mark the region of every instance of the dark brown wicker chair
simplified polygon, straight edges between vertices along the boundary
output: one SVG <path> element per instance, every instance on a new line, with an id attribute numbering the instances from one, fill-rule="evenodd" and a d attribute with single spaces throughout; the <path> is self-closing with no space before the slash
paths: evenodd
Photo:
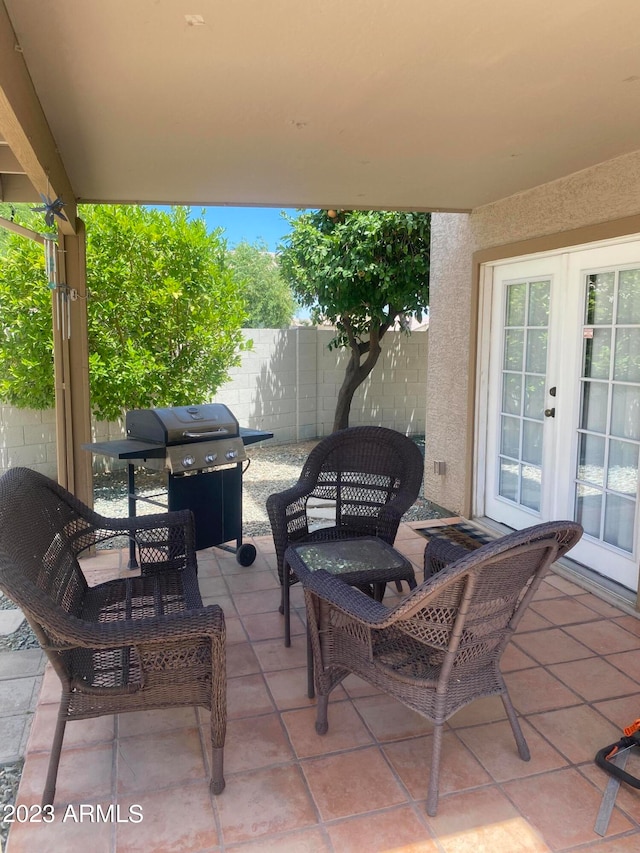
<path id="1" fill-rule="evenodd" d="M 582 534 L 581 525 L 566 521 L 539 525 L 504 537 L 471 552 L 459 547 L 452 550 L 446 541 L 435 539 L 427 546 L 425 560 L 434 574 L 391 610 L 324 571 L 301 571 L 314 659 L 318 704 L 316 728 L 319 734 L 327 733 L 328 694 L 350 673 L 355 673 L 434 723 L 433 747 L 427 805 L 428 814 L 436 815 L 443 724 L 461 708 L 480 697 L 500 694 L 522 759 L 529 760 L 529 751 L 499 667 L 501 656 L 549 565 L 576 544 Z M 460 558 L 446 565 L 455 551 Z M 434 552 L 445 551 L 444 559 Z"/>
<path id="2" fill-rule="evenodd" d="M 224 789 L 223 756 L 226 721 L 225 622 L 220 606 L 203 607 L 198 587 L 193 521 L 190 511 L 109 520 L 95 513 L 53 481 L 30 469 L 14 468 L 0 478 L 0 589 L 22 609 L 62 683 L 60 706 L 42 804 L 52 804 L 66 722 L 109 714 L 181 706 L 201 706 L 210 709 L 213 756 L 211 790 L 218 794 Z M 89 587 L 76 557 L 88 548 L 116 536 L 132 537 L 137 544 L 141 574 Z"/>
<path id="3" fill-rule="evenodd" d="M 284 595 L 285 584 L 292 585 L 298 580 L 285 564 L 284 555 L 289 545 L 305 541 L 323 541 L 361 536 L 377 536 L 392 545 L 402 516 L 417 499 L 422 481 L 424 465 L 422 455 L 413 440 L 394 430 L 373 426 L 361 426 L 338 431 L 320 441 L 308 456 L 296 485 L 282 492 L 270 495 L 266 503 L 275 545 L 278 573 L 283 592 L 280 608 L 285 617 L 285 645 L 290 646 L 290 623 Z M 335 502 L 336 524 L 311 531 L 307 508 L 310 497 Z M 381 598 L 384 593 L 383 584 L 376 597 Z"/>

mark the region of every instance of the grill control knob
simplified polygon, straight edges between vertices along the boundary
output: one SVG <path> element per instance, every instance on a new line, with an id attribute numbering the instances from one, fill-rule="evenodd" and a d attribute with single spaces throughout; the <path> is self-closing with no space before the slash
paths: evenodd
<path id="1" fill-rule="evenodd" d="M 183 456 L 182 463 L 184 467 L 188 467 L 193 466 L 195 462 L 195 458 L 191 455 L 188 455 L 184 457 Z"/>
<path id="2" fill-rule="evenodd" d="M 227 459 L 231 460 L 236 458 L 238 454 L 236 450 L 230 450 L 225 453 Z"/>
<path id="3" fill-rule="evenodd" d="M 205 455 L 204 460 L 205 462 L 210 464 L 215 462 L 217 458 L 217 453 L 210 453 Z"/>

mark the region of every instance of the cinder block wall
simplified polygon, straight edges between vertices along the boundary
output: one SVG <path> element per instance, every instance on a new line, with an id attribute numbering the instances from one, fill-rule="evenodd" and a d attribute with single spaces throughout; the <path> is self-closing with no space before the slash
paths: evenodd
<path id="1" fill-rule="evenodd" d="M 226 403 L 239 421 L 241 426 L 272 431 L 274 435 L 273 443 L 287 443 L 321 437 L 331 432 L 337 397 L 348 358 L 348 353 L 327 349 L 333 334 L 331 329 L 301 328 L 280 330 L 245 330 L 245 336 L 253 340 L 253 350 L 244 354 L 241 365 L 231 371 L 230 381 L 220 388 L 212 401 Z M 398 332 L 388 332 L 382 341 L 383 352 L 374 370 L 357 391 L 351 409 L 350 425 L 371 424 L 386 426 L 407 434 L 419 435 L 425 432 L 428 331 L 417 331 L 408 336 Z M 39 470 L 51 477 L 56 478 L 55 414 L 52 410 L 42 411 L 22 410 L 5 405 L 0 407 L 0 474 L 11 467 L 22 465 Z M 92 424 L 92 441 L 105 441 L 123 437 L 124 421 L 104 422 L 94 420 Z M 110 459 L 94 456 L 94 469 L 98 471 L 118 467 Z"/>

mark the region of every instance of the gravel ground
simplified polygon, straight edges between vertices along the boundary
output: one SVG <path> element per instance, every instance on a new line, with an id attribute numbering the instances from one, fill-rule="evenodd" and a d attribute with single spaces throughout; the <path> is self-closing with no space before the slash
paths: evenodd
<path id="1" fill-rule="evenodd" d="M 250 464 L 243 477 L 243 532 L 245 536 L 267 535 L 271 532 L 265 507 L 267 496 L 295 484 L 307 455 L 317 442 L 311 441 L 297 444 L 261 447 L 256 445 L 247 449 Z M 116 472 L 111 474 L 100 474 L 94 476 L 94 502 L 96 511 L 106 516 L 127 516 L 128 509 L 126 472 Z M 22 761 L 0 767 L 0 805 L 14 803 L 22 768 Z M 26 621 L 17 631 L 7 637 L 0 637 L 0 652 L 7 650 L 19 650 L 38 647 L 37 641 Z M 450 513 L 425 499 L 422 489 L 419 498 L 403 518 L 407 520 L 421 520 L 446 516 Z M 139 493 L 146 496 L 162 493 L 164 482 L 163 475 L 141 471 L 136 476 L 136 486 Z M 139 514 L 163 511 L 154 505 L 139 503 L 138 510 Z M 14 605 L 0 593 L 0 609 L 10 609 Z M 8 829 L 0 820 L 0 838 L 5 842 Z M 424 439 L 416 436 L 415 441 L 424 453 Z"/>

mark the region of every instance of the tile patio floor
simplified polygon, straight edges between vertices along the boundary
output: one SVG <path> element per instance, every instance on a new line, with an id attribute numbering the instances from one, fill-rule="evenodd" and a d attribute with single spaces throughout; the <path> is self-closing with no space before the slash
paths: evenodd
<path id="1" fill-rule="evenodd" d="M 440 853 L 594 850 L 600 853 L 630 853 L 640 850 L 640 791 L 622 787 L 604 840 L 593 831 L 607 777 L 592 762 L 597 749 L 620 738 L 622 728 L 640 716 L 640 621 L 558 575 L 548 575 L 503 660 L 507 681 L 533 756 L 528 764 L 519 760 L 500 699 L 480 700 L 451 719 L 444 743 L 439 811 L 434 819 L 424 811 L 430 752 L 430 727 L 424 720 L 352 677 L 333 693 L 327 736 L 315 735 L 313 702 L 306 697 L 304 625 L 300 586 L 293 587 L 292 647 L 284 649 L 273 546 L 269 536 L 255 539 L 259 557 L 251 568 L 241 568 L 232 556 L 215 548 L 199 554 L 201 590 L 205 603 L 218 602 L 225 610 L 228 634 L 228 729 L 225 756 L 226 789 L 218 798 L 209 796 L 206 719 L 193 709 L 148 712 L 69 723 L 58 778 L 55 821 L 51 824 L 13 824 L 8 843 L 8 853 L 163 851 L 266 851 Z M 47 668 L 30 737 L 18 803 L 39 803 L 57 708 L 58 687 L 55 675 Z M 104 552 L 83 562 L 88 577 L 97 581 L 127 570 L 121 552 Z M 79 804 L 120 804 L 120 822 L 98 823 L 73 819 Z M 395 545 L 420 567 L 425 539 L 403 524 Z M 125 822 L 132 804 L 142 806 L 143 822 Z M 65 822 L 61 819 L 69 802 L 77 807 Z M 640 775 L 640 761 L 627 767 Z"/>

